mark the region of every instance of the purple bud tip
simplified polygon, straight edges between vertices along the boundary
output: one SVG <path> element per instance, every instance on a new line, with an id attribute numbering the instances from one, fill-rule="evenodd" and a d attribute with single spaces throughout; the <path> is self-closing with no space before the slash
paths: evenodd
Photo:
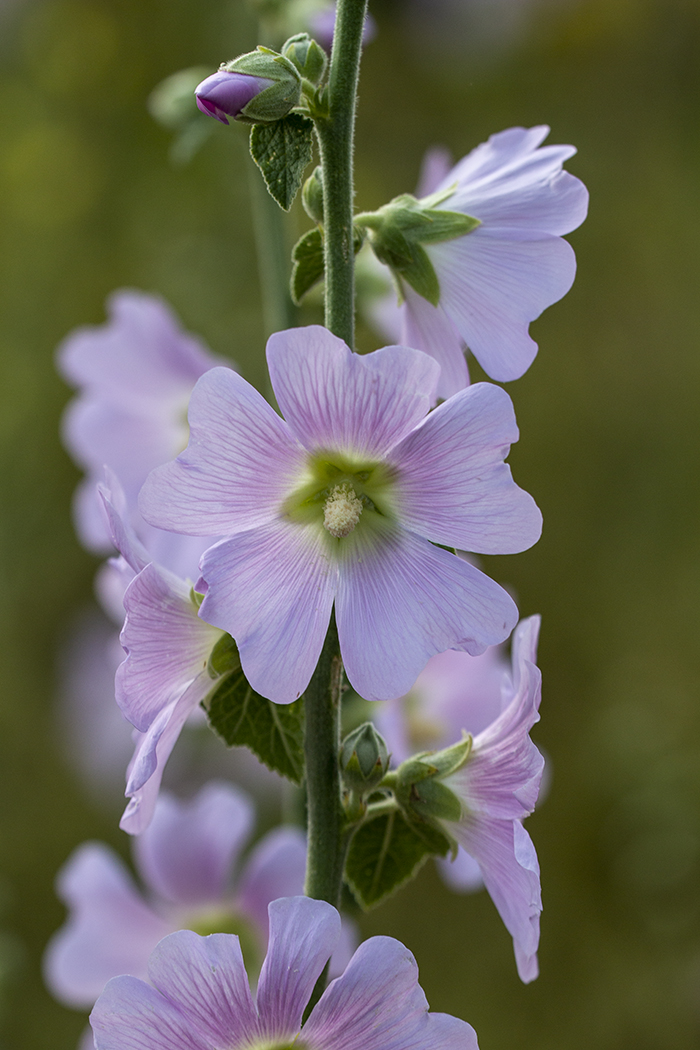
<path id="1" fill-rule="evenodd" d="M 336 5 L 332 4 L 316 12 L 309 19 L 309 30 L 318 43 L 328 52 L 331 50 L 335 28 L 336 14 Z M 376 37 L 376 24 L 372 16 L 368 14 L 365 19 L 363 28 L 362 41 L 364 47 Z"/>
<path id="2" fill-rule="evenodd" d="M 196 103 L 200 111 L 217 119 L 225 124 L 229 123 L 227 116 L 235 119 L 250 100 L 274 82 L 269 79 L 220 69 L 200 83 L 195 90 Z"/>

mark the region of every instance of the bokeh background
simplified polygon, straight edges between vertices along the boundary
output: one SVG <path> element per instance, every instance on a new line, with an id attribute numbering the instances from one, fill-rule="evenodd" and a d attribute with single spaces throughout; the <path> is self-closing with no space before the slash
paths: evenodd
<path id="1" fill-rule="evenodd" d="M 414 883 L 364 920 L 364 931 L 396 934 L 415 952 L 432 1009 L 456 1013 L 474 1023 L 484 1050 L 690 1050 L 700 1043 L 700 647 L 698 640 L 700 522 L 700 5 L 692 0 L 371 0 L 378 31 L 363 60 L 358 131 L 357 199 L 363 210 L 413 188 L 425 148 L 443 142 L 459 157 L 493 132 L 515 124 L 549 123 L 553 142 L 573 142 L 580 152 L 567 166 L 591 188 L 591 217 L 572 237 L 580 270 L 573 291 L 532 326 L 541 351 L 528 375 L 511 386 L 523 438 L 511 455 L 516 478 L 540 503 L 547 523 L 541 543 L 521 556 L 491 560 L 488 569 L 516 590 L 523 615 L 543 613 L 541 660 L 546 688 L 536 739 L 550 757 L 550 794 L 529 823 L 542 864 L 544 903 L 540 979 L 528 988 L 518 983 L 509 939 L 487 895 L 450 896 L 429 865 Z M 85 838 L 102 838 L 128 857 L 128 840 L 117 829 L 120 776 L 99 791 L 90 781 L 90 745 L 56 678 L 81 617 L 90 617 L 95 560 L 80 548 L 71 529 L 70 498 L 79 474 L 58 442 L 59 418 L 70 393 L 53 369 L 54 347 L 75 325 L 103 322 L 106 294 L 124 285 L 160 293 L 216 353 L 234 357 L 247 377 L 262 386 L 264 335 L 254 251 L 244 128 L 220 129 L 187 167 L 168 163 L 170 136 L 146 112 L 146 97 L 161 79 L 184 66 L 217 64 L 256 43 L 254 19 L 242 0 L 0 0 L 0 465 L 2 690 L 0 696 L 0 1045 L 8 1050 L 73 1050 L 85 1016 L 60 1007 L 41 986 L 42 948 L 65 914 L 53 891 L 54 874 L 75 846 Z M 289 237 L 307 227 L 302 213 L 293 212 Z M 377 345 L 363 328 L 364 349 Z"/>

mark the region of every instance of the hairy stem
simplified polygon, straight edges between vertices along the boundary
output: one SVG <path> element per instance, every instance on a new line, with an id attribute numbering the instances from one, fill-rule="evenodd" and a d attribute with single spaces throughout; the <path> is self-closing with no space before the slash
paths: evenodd
<path id="1" fill-rule="evenodd" d="M 328 116 L 316 121 L 323 170 L 324 206 L 325 295 L 326 327 L 354 349 L 354 262 L 353 237 L 353 146 L 357 88 L 363 28 L 368 0 L 339 0 L 328 84 Z"/>

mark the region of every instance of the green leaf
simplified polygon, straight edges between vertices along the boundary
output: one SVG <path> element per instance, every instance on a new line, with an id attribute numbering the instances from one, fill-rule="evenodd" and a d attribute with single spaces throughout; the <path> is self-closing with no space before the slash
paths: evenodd
<path id="1" fill-rule="evenodd" d="M 247 746 L 268 767 L 298 784 L 302 782 L 304 771 L 303 735 L 303 703 L 301 699 L 287 705 L 275 704 L 254 692 L 239 667 L 224 678 L 203 702 L 210 724 L 217 734 L 230 746 Z"/>
<path id="2" fill-rule="evenodd" d="M 285 211 L 289 210 L 302 182 L 304 172 L 313 156 L 313 122 L 300 114 L 293 113 L 272 124 L 256 124 L 251 128 L 250 151 L 254 161 L 260 169 L 270 194 Z"/>
<path id="3" fill-rule="evenodd" d="M 324 251 L 322 235 L 318 228 L 314 228 L 303 235 L 294 247 L 292 254 L 293 264 L 290 289 L 292 299 L 298 306 L 304 294 L 324 275 Z"/>
<path id="4" fill-rule="evenodd" d="M 351 843 L 346 863 L 345 876 L 360 904 L 366 909 L 373 907 L 414 876 L 430 854 L 445 856 L 451 845 L 438 831 L 425 824 L 409 824 L 399 811 L 395 811 L 370 820 L 359 828 Z"/>

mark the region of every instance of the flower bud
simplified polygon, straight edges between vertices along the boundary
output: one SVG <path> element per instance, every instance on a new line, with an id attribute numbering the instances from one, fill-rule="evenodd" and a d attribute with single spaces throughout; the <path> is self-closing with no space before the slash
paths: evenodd
<path id="1" fill-rule="evenodd" d="M 221 67 L 217 72 L 199 84 L 195 91 L 198 108 L 228 125 L 228 117 L 247 123 L 272 123 L 285 117 L 299 102 L 301 91 L 301 78 L 293 63 L 282 55 L 259 46 L 256 51 L 242 55 Z"/>
<path id="2" fill-rule="evenodd" d="M 388 771 L 389 757 L 385 741 L 371 722 L 366 722 L 348 735 L 342 743 L 340 755 L 340 762 L 344 784 L 351 791 L 361 796 L 369 793 L 375 789 Z"/>
<path id="3" fill-rule="evenodd" d="M 282 54 L 294 64 L 300 75 L 314 84 L 320 83 L 327 65 L 327 55 L 321 46 L 306 33 L 299 33 L 287 40 L 282 49 Z"/>
<path id="4" fill-rule="evenodd" d="M 316 167 L 313 173 L 306 181 L 302 190 L 302 202 L 307 215 L 315 222 L 319 225 L 322 225 L 324 220 L 324 206 L 323 191 L 322 170 L 320 167 Z"/>

